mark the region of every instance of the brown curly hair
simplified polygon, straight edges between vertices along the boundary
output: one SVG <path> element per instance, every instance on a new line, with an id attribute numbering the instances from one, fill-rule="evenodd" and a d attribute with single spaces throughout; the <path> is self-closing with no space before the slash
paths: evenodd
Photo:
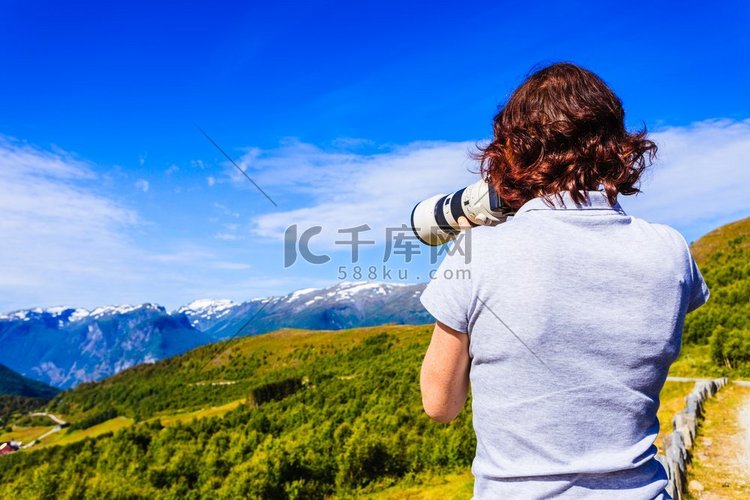
<path id="1" fill-rule="evenodd" d="M 618 193 L 629 195 L 640 192 L 638 185 L 641 174 L 652 162 L 657 150 L 656 144 L 646 138 L 646 128 L 630 134 L 624 126 L 624 112 L 621 101 L 602 79 L 590 71 L 571 63 L 563 62 L 550 65 L 531 74 L 514 92 L 494 118 L 494 138 L 486 147 L 477 146 L 478 152 L 470 153 L 471 157 L 480 161 L 480 172 L 489 179 L 501 199 L 511 207 L 516 209 L 530 199 L 541 196 L 546 197 L 568 191 L 576 203 L 586 202 L 585 191 L 604 189 L 610 203 L 615 204 Z"/>

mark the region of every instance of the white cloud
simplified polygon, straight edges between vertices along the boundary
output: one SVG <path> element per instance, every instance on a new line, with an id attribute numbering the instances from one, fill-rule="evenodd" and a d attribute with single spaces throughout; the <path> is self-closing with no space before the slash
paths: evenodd
<path id="1" fill-rule="evenodd" d="M 224 215 L 230 216 L 234 218 L 240 218 L 240 213 L 231 209 L 223 204 L 218 202 L 214 202 L 213 207 L 218 211 Z"/>
<path id="2" fill-rule="evenodd" d="M 673 225 L 694 238 L 722 224 L 750 215 L 750 196 L 747 189 L 750 184 L 750 119 L 742 121 L 722 120 L 709 120 L 696 123 L 686 127 L 668 127 L 652 134 L 653 139 L 659 147 L 658 158 L 649 174 L 645 176 L 642 187 L 643 193 L 633 197 L 623 197 L 621 203 L 625 209 L 635 215 L 643 214 L 644 218 Z"/>
<path id="3" fill-rule="evenodd" d="M 307 206 L 265 214 L 255 218 L 253 231 L 261 237 L 282 238 L 285 228 L 295 223 L 302 229 L 318 225 L 322 226 L 323 231 L 318 241 L 331 247 L 334 241 L 342 237 L 336 230 L 367 224 L 374 230 L 369 233 L 376 241 L 384 242 L 385 227 L 396 227 L 409 222 L 411 210 L 415 203 L 433 194 L 455 190 L 479 178 L 468 170 L 477 166 L 468 160 L 468 151 L 474 146 L 473 142 L 434 142 L 413 143 L 395 148 L 386 152 L 368 155 L 324 151 L 312 145 L 298 142 L 289 142 L 277 150 L 249 159 L 242 157 L 243 167 L 252 171 L 253 178 L 267 191 L 283 191 L 303 194 L 311 200 Z"/>
<path id="4" fill-rule="evenodd" d="M 242 239 L 238 234 L 229 232 L 226 232 L 222 233 L 218 233 L 213 236 L 215 239 L 225 241 L 237 241 L 241 239 Z"/>
<path id="5" fill-rule="evenodd" d="M 331 248 L 335 239 L 341 239 L 335 230 L 367 223 L 374 229 L 369 235 L 384 242 L 384 228 L 408 224 L 411 210 L 415 203 L 434 194 L 451 192 L 477 180 L 477 163 L 469 159 L 467 152 L 474 149 L 475 142 L 419 142 L 370 155 L 323 150 L 313 145 L 289 140 L 277 149 L 266 151 L 253 150 L 241 159 L 241 164 L 264 189 L 271 192 L 297 193 L 307 197 L 305 205 L 282 210 L 258 216 L 254 220 L 254 233 L 263 237 L 282 239 L 285 228 L 295 223 L 302 229 L 316 225 L 323 226 L 323 232 L 315 241 Z M 750 214 L 747 190 L 750 183 L 750 121 L 711 120 L 680 127 L 671 127 L 652 133 L 651 137 L 660 147 L 657 161 L 643 180 L 643 193 L 635 197 L 622 197 L 621 202 L 627 211 L 648 220 L 673 225 L 691 237 L 696 237 L 722 224 Z M 235 182 L 248 189 L 253 188 L 239 173 L 226 170 Z"/>
<path id="6" fill-rule="evenodd" d="M 223 261 L 215 261 L 210 264 L 211 267 L 215 269 L 228 270 L 236 271 L 237 270 L 247 270 L 252 268 L 252 266 L 248 264 L 239 262 Z"/>
<path id="7" fill-rule="evenodd" d="M 83 287 L 122 271 L 120 264 L 123 254 L 132 255 L 133 250 L 123 233 L 124 229 L 137 224 L 138 218 L 135 212 L 98 193 L 92 188 L 97 177 L 89 165 L 65 154 L 49 153 L 3 139 L 0 143 L 0 225 L 0 293 L 9 299 L 19 300 L 54 296 L 62 303 L 71 282 Z"/>
<path id="8" fill-rule="evenodd" d="M 107 193 L 103 176 L 91 165 L 62 151 L 49 152 L 0 138 L 0 309 L 66 304 L 88 307 L 109 303 L 161 302 L 171 307 L 201 296 L 226 296 L 238 300 L 280 292 L 297 287 L 331 283 L 323 278 L 318 284 L 292 273 L 282 276 L 275 266 L 273 252 L 279 250 L 285 228 L 294 223 L 303 228 L 321 224 L 325 233 L 315 239 L 315 251 L 336 248 L 332 243 L 343 236 L 335 231 L 367 223 L 373 228 L 366 238 L 384 242 L 384 228 L 408 224 L 413 204 L 433 194 L 450 192 L 477 180 L 476 164 L 467 157 L 475 142 L 418 142 L 366 154 L 324 149 L 290 139 L 274 150 L 248 149 L 240 164 L 256 182 L 278 202 L 281 209 L 252 218 L 250 233 L 229 197 L 210 207 L 220 225 L 195 243 L 169 240 L 167 232 L 144 244 L 149 225 L 135 210 Z M 721 224 L 750 215 L 747 188 L 750 183 L 750 121 L 711 120 L 686 126 L 666 128 L 650 134 L 660 147 L 659 159 L 643 182 L 644 194 L 620 200 L 627 212 L 650 220 L 674 225 L 691 240 Z M 211 177 L 214 183 L 232 180 L 238 188 L 256 189 L 229 163 L 222 178 Z M 254 245 L 230 244 L 220 244 L 216 240 L 236 241 L 245 238 Z M 242 260 L 252 254 L 253 273 Z"/>
<path id="9" fill-rule="evenodd" d="M 178 165 L 174 164 L 171 164 L 165 171 L 165 175 L 171 175 L 179 171 L 180 170 Z"/>
<path id="10" fill-rule="evenodd" d="M 137 303 L 153 301 L 172 307 L 205 295 L 207 291 L 219 290 L 237 300 L 269 293 L 268 280 L 242 272 L 252 267 L 243 260 L 242 252 L 232 256 L 220 255 L 200 241 L 194 243 L 165 240 L 161 231 L 156 241 L 159 251 L 154 250 L 140 238 L 149 230 L 156 230 L 133 209 L 116 200 L 102 188 L 103 178 L 93 166 L 64 152 L 49 152 L 0 137 L 0 289 L 0 312 L 21 308 L 61 305 L 93 307 L 109 303 Z M 227 230 L 236 230 L 238 226 L 228 225 Z"/>
<path id="11" fill-rule="evenodd" d="M 209 186 L 213 186 L 216 184 L 216 180 L 215 177 L 211 176 L 208 176 L 206 180 L 208 185 Z"/>
<path id="12" fill-rule="evenodd" d="M 138 179 L 135 183 L 134 185 L 136 189 L 140 190 L 146 193 L 149 191 L 150 186 L 149 181 L 148 181 L 144 179 Z"/>

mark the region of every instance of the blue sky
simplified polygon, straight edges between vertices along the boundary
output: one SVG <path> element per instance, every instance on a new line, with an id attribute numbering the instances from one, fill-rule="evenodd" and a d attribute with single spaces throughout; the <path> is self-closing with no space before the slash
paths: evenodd
<path id="1" fill-rule="evenodd" d="M 533 66 L 563 60 L 576 62 L 600 74 L 623 100 L 628 127 L 651 129 L 663 152 L 637 199 L 621 201 L 632 214 L 676 226 L 691 241 L 718 225 L 750 214 L 746 193 L 750 149 L 749 44 L 743 31 L 750 23 L 750 7 L 742 1 L 712 6 L 663 1 L 626 9 L 600 2 L 550 2 L 532 7 L 520 2 L 427 3 L 417 2 L 167 2 L 77 3 L 0 1 L 0 39 L 2 66 L 0 97 L 0 296 L 0 309 L 67 304 L 88 307 L 109 303 L 159 302 L 171 308 L 200 297 L 244 299 L 336 283 L 340 264 L 351 274 L 349 253 L 333 244 L 337 229 L 367 223 L 376 244 L 363 255 L 360 264 L 382 266 L 384 228 L 406 222 L 412 204 L 434 192 L 449 192 L 474 179 L 465 152 L 490 136 L 493 113 Z M 318 252 L 328 252 L 333 259 L 325 266 L 302 263 L 283 269 L 283 229 L 294 223 L 327 227 L 316 242 Z M 206 130 L 279 204 L 275 208 L 199 133 L 197 126 Z M 430 265 L 425 251 L 415 262 L 388 262 L 393 269 L 410 269 L 409 281 L 424 281 Z"/>

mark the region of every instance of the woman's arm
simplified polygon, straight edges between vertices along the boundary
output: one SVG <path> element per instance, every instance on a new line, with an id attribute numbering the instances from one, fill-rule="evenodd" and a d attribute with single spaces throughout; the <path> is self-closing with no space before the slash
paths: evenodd
<path id="1" fill-rule="evenodd" d="M 470 359 L 469 354 L 469 334 L 454 330 L 440 322 L 436 322 L 431 341 L 422 364 L 420 379 L 420 385 L 424 410 L 430 418 L 442 423 L 448 423 L 458 415 L 465 404 L 468 396 Z"/>

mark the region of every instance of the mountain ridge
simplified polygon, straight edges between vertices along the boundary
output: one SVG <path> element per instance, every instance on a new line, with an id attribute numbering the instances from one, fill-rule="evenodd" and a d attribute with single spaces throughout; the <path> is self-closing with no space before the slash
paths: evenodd
<path id="1" fill-rule="evenodd" d="M 80 383 L 100 380 L 126 368 L 176 355 L 199 346 L 236 336 L 261 334 L 282 328 L 338 329 L 389 323 L 406 324 L 428 323 L 432 319 L 418 301 L 424 284 L 400 284 L 373 282 L 343 282 L 327 288 L 297 290 L 286 295 L 257 298 L 238 303 L 225 299 L 199 299 L 171 311 L 158 304 L 148 302 L 140 305 L 111 305 L 88 309 L 62 306 L 29 309 L 0 314 L 0 343 L 4 348 L 10 367 L 24 376 L 39 380 L 59 388 L 68 389 Z"/>

